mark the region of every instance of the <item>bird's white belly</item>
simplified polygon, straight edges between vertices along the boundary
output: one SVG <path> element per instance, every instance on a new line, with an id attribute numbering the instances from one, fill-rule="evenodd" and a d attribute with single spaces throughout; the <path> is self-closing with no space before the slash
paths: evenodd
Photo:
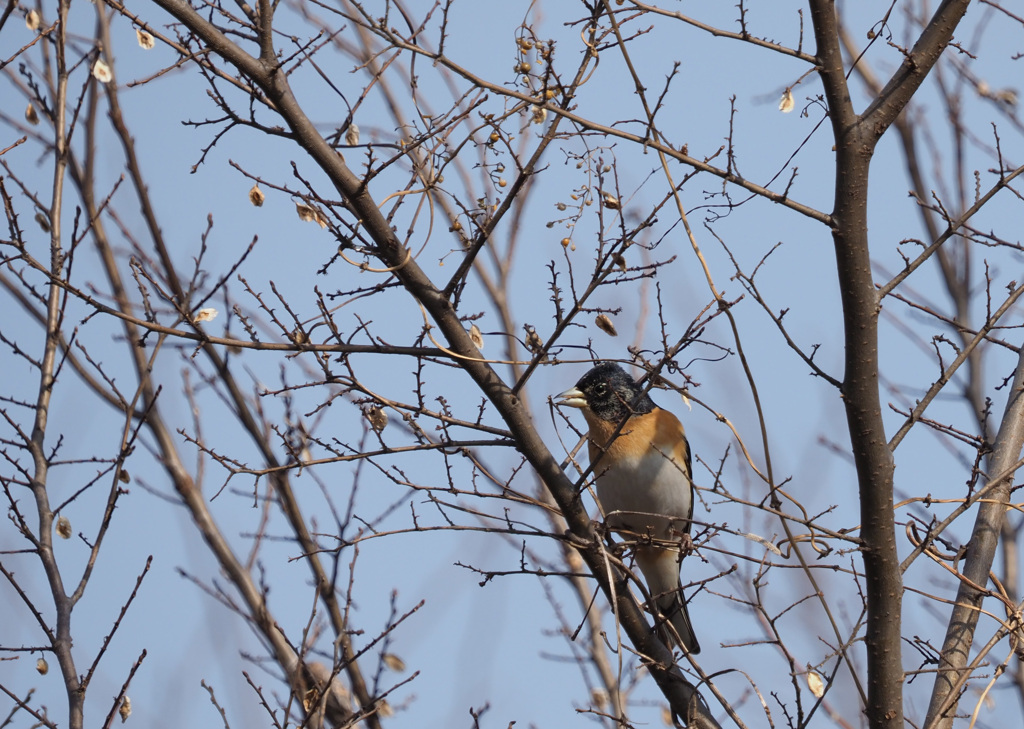
<path id="1" fill-rule="evenodd" d="M 674 540 L 690 530 L 687 521 L 691 512 L 692 493 L 690 483 L 682 469 L 667 458 L 647 458 L 625 460 L 603 471 L 600 461 L 597 466 L 597 493 L 606 522 L 614 529 L 646 534 L 659 539 Z"/>

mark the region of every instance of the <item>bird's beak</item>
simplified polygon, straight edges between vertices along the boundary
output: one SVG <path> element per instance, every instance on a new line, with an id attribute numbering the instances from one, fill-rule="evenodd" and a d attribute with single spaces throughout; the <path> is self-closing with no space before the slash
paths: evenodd
<path id="1" fill-rule="evenodd" d="M 559 400 L 559 404 L 577 408 L 586 408 L 588 405 L 584 393 L 577 388 L 573 387 L 561 393 L 557 396 Z"/>

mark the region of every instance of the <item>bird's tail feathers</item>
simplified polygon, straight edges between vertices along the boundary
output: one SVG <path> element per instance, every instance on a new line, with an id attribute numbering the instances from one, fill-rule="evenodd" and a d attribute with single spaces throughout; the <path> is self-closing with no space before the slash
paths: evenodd
<path id="1" fill-rule="evenodd" d="M 637 563 L 643 574 L 653 601 L 661 615 L 659 620 L 663 630 L 669 637 L 668 642 L 678 645 L 689 653 L 696 654 L 700 653 L 700 646 L 693 629 L 688 613 L 686 602 L 682 592 L 679 574 L 679 554 L 669 550 L 641 550 L 636 553 Z"/>
<path id="2" fill-rule="evenodd" d="M 687 605 L 681 590 L 663 596 L 655 601 L 664 621 L 663 626 L 671 641 L 690 653 L 695 655 L 700 653 L 701 648 L 694 631 L 688 613 Z"/>

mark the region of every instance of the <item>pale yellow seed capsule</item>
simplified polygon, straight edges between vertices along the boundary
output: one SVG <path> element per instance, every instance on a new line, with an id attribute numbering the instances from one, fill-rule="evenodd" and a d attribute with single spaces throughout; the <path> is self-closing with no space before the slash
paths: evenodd
<path id="1" fill-rule="evenodd" d="M 365 410 L 364 414 L 367 420 L 375 432 L 380 433 L 385 429 L 388 423 L 388 415 L 381 407 L 373 406 Z"/>
<path id="2" fill-rule="evenodd" d="M 787 88 L 784 92 L 778 106 L 779 110 L 783 113 L 789 113 L 793 111 L 795 107 L 795 101 L 791 89 Z"/>
<path id="3" fill-rule="evenodd" d="M 601 314 L 596 317 L 595 322 L 597 327 L 609 335 L 614 337 L 617 336 L 617 331 L 611 319 L 606 314 Z"/>
<path id="4" fill-rule="evenodd" d="M 814 671 L 808 671 L 806 678 L 811 693 L 817 698 L 822 698 L 824 694 L 824 683 L 821 676 Z"/>
<path id="5" fill-rule="evenodd" d="M 470 338 L 474 345 L 478 350 L 482 350 L 484 347 L 484 342 L 482 332 L 474 322 L 468 331 Z"/>
<path id="6" fill-rule="evenodd" d="M 92 69 L 92 74 L 100 83 L 109 83 L 112 79 L 112 73 L 108 65 L 101 59 L 97 59 Z"/>
<path id="7" fill-rule="evenodd" d="M 56 528 L 56 532 L 62 539 L 69 539 L 72 535 L 72 527 L 69 519 L 65 516 L 60 516 L 57 521 Z"/>
<path id="8" fill-rule="evenodd" d="M 360 133 L 359 127 L 354 123 L 348 127 L 346 134 L 346 143 L 351 146 L 359 145 Z"/>
<path id="9" fill-rule="evenodd" d="M 265 194 L 259 189 L 258 184 L 254 184 L 248 194 L 249 199 L 252 204 L 257 207 L 261 207 L 265 201 Z"/>
<path id="10" fill-rule="evenodd" d="M 46 675 L 49 669 L 47 661 L 41 656 L 37 661 L 36 668 L 37 672 L 41 675 Z"/>
<path id="11" fill-rule="evenodd" d="M 40 120 L 37 112 L 33 104 L 30 102 L 27 107 L 25 113 L 26 121 L 32 125 L 38 125 Z"/>

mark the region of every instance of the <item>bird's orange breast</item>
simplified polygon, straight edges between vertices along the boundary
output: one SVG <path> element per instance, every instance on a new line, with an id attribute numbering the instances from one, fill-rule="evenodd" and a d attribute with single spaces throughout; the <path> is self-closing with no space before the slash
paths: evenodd
<path id="1" fill-rule="evenodd" d="M 619 423 L 601 420 L 588 411 L 583 411 L 589 426 L 589 452 L 591 463 L 596 465 L 595 469 L 598 474 L 603 470 L 601 464 L 608 466 L 615 463 L 634 461 L 651 454 L 652 449 L 670 455 L 679 464 L 689 464 L 689 457 L 682 424 L 673 414 L 658 407 L 653 412 L 631 416 L 619 430 Z"/>

